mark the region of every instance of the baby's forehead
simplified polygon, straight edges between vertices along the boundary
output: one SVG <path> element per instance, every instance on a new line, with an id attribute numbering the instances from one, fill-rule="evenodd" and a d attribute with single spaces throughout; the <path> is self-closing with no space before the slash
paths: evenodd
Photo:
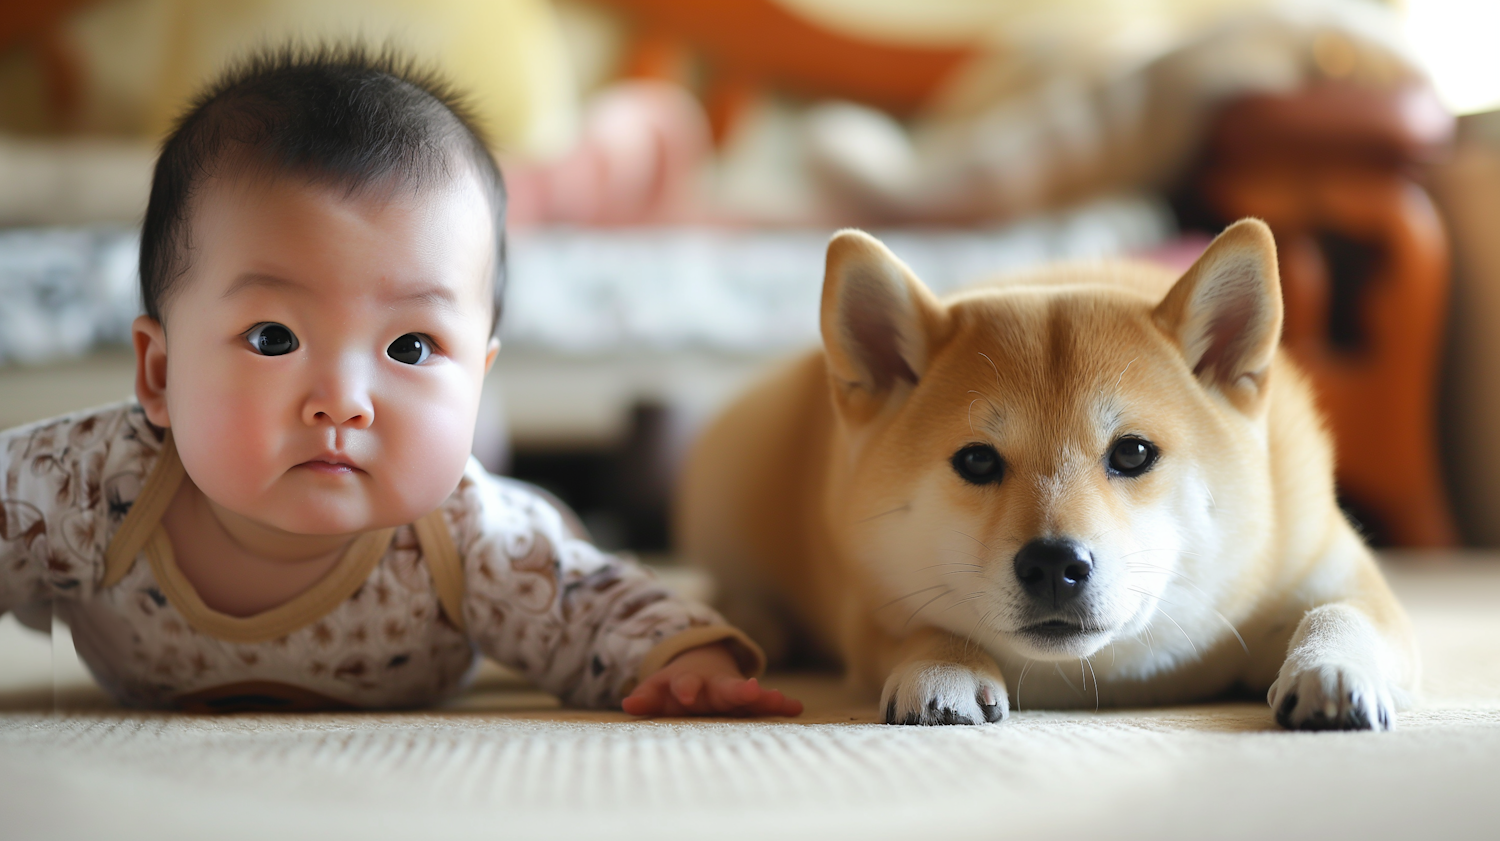
<path id="1" fill-rule="evenodd" d="M 419 183 L 405 178 L 351 185 L 314 173 L 243 169 L 209 178 L 192 206 L 189 226 L 194 249 L 202 259 L 226 258 L 237 265 L 267 262 L 282 270 L 271 275 L 306 273 L 311 276 L 346 263 L 362 264 L 399 296 L 399 287 L 430 288 L 435 280 L 454 287 L 461 306 L 492 308 L 497 279 L 499 230 L 485 185 L 475 174 L 464 172 Z"/>

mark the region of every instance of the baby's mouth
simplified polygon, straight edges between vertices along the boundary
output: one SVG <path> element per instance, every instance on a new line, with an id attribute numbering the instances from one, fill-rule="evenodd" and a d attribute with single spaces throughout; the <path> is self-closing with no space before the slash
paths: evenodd
<path id="1" fill-rule="evenodd" d="M 359 468 L 349 462 L 337 457 L 327 457 L 310 460 L 302 463 L 297 466 L 321 475 L 337 476 L 350 475 L 359 472 Z"/>

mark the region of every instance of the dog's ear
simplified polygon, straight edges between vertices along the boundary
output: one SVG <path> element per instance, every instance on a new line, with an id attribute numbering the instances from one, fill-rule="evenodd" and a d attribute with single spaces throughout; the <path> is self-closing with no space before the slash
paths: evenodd
<path id="1" fill-rule="evenodd" d="M 1258 395 L 1279 343 L 1283 312 L 1275 243 L 1269 228 L 1259 220 L 1245 218 L 1221 233 L 1157 306 L 1154 316 L 1165 330 L 1176 337 L 1187 364 L 1205 385 L 1218 389 L 1230 397 Z"/>
<path id="2" fill-rule="evenodd" d="M 855 398 L 856 394 L 881 399 L 902 387 L 915 385 L 925 373 L 933 335 L 945 319 L 942 307 L 927 288 L 880 241 L 858 230 L 843 230 L 834 235 L 828 248 L 821 309 L 821 330 L 830 371 L 843 397 Z"/>

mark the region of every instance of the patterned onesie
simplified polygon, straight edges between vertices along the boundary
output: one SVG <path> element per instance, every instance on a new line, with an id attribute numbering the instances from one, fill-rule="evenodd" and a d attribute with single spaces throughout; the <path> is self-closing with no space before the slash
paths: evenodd
<path id="1" fill-rule="evenodd" d="M 132 401 L 42 422 L 0 434 L 0 608 L 35 626 L 54 610 L 70 625 L 79 655 L 103 686 L 125 705 L 206 710 L 417 707 L 436 703 L 461 689 L 481 653 L 523 673 L 543 688 L 578 706 L 615 706 L 644 677 L 684 650 L 713 642 L 727 642 L 746 674 L 758 674 L 765 662 L 755 644 L 707 607 L 676 598 L 634 562 L 602 553 L 570 532 L 560 511 L 522 484 L 489 475 L 472 458 L 456 490 L 437 510 L 411 525 L 371 532 L 355 539 L 330 573 L 288 603 L 248 618 L 225 615 L 204 604 L 177 567 L 160 519 L 184 474 L 169 433 L 150 424 Z"/>

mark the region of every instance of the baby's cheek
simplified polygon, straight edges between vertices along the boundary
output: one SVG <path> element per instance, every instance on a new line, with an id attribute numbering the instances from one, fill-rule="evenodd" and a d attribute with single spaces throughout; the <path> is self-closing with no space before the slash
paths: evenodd
<path id="1" fill-rule="evenodd" d="M 463 383 L 450 383 L 396 404 L 381 435 L 381 450 L 388 456 L 385 483 L 393 504 L 419 516 L 430 511 L 450 495 L 461 477 L 471 449 L 479 398 Z M 377 411 L 377 428 L 382 419 Z"/>
<path id="2" fill-rule="evenodd" d="M 181 391 L 173 395 L 173 432 L 180 454 L 195 482 L 216 501 L 231 507 L 251 501 L 280 475 L 278 444 L 286 426 L 286 389 L 265 388 L 260 378 L 242 375 L 232 369 L 215 372 L 187 364 L 179 366 Z"/>

